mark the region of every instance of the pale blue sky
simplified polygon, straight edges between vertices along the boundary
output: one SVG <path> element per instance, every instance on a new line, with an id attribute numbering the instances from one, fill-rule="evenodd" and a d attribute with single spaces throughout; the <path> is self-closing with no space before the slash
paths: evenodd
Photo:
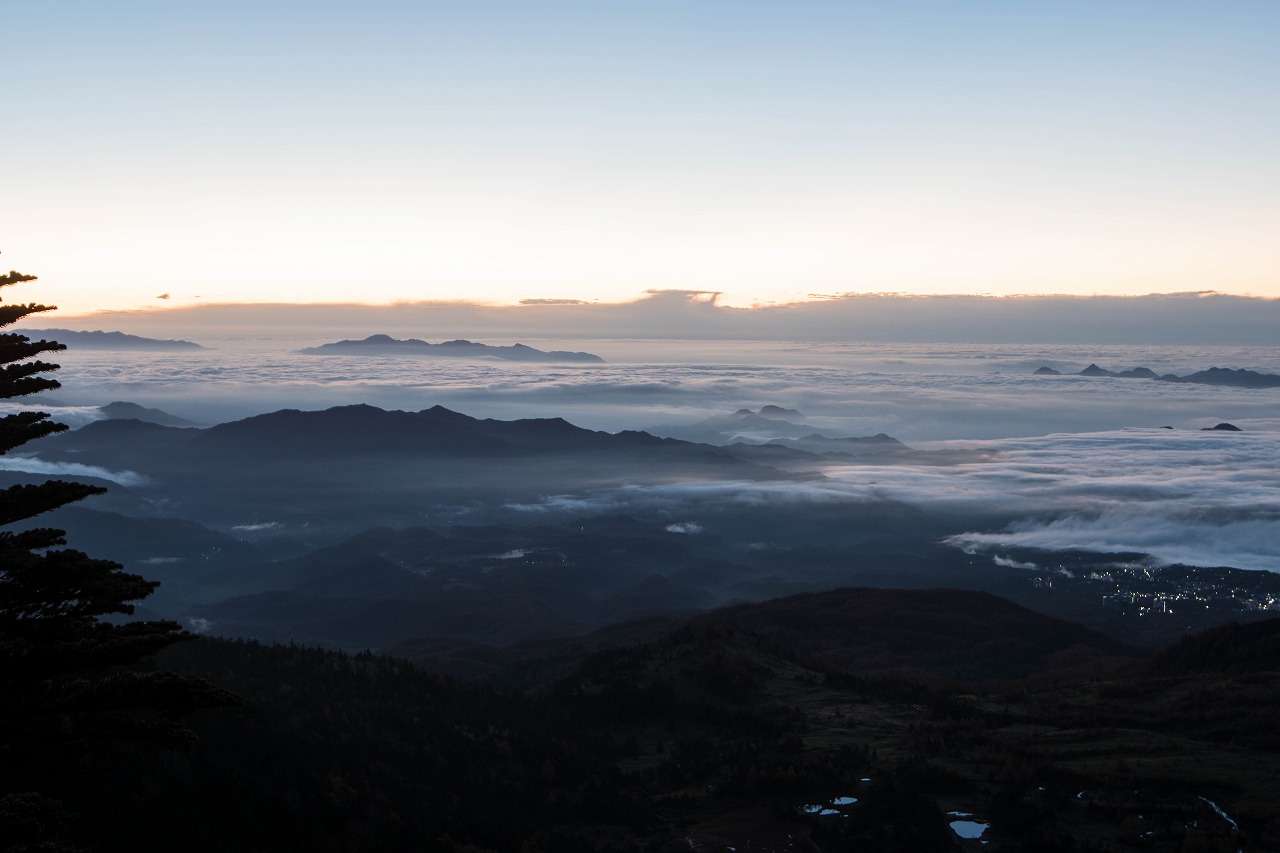
<path id="1" fill-rule="evenodd" d="M 716 289 L 732 304 L 792 300 L 814 292 L 1138 293 L 1208 289 L 1280 297 L 1280 2 L 726 2 L 150 3 L 5 1 L 0 6 L 6 53 L 0 98 L 9 128 L 0 147 L 0 244 L 7 265 L 41 275 L 38 297 L 72 312 L 205 301 L 629 299 L 650 288 Z"/>

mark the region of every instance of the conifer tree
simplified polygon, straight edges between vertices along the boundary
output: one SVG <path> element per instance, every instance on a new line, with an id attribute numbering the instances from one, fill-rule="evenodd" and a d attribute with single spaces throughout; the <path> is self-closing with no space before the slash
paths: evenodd
<path id="1" fill-rule="evenodd" d="M 135 602 L 149 595 L 158 584 L 122 570 L 122 565 L 66 548 L 63 530 L 27 526 L 21 530 L 0 529 L 0 834 L 17 849 L 59 849 L 50 825 L 67 817 L 37 792 L 41 782 L 91 760 L 92 744 L 107 739 L 140 737 L 174 747 L 190 746 L 194 736 L 180 722 L 194 708 L 226 704 L 233 696 L 202 680 L 131 666 L 166 646 L 190 636 L 174 621 L 103 621 L 102 617 L 131 615 Z M 0 400 L 56 389 L 61 384 L 45 375 L 59 366 L 38 359 L 39 355 L 66 349 L 62 344 L 10 332 L 0 333 Z M 106 490 L 95 486 L 52 479 L 39 485 L 16 485 L 0 490 L 0 528 L 22 523 L 42 513 Z M 67 428 L 41 411 L 19 411 L 0 417 L 0 454 Z M 0 303 L 0 328 L 54 306 Z M 36 277 L 13 271 L 0 275 L 0 288 L 30 281 Z"/>

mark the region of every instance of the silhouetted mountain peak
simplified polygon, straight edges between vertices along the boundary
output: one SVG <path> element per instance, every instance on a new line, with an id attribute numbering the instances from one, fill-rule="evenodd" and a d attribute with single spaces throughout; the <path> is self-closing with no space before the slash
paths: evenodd
<path id="1" fill-rule="evenodd" d="M 98 408 L 106 419 L 132 419 L 164 426 L 181 427 L 196 426 L 192 422 L 159 409 L 144 407 L 136 403 L 121 401 L 116 401 Z"/>
<path id="2" fill-rule="evenodd" d="M 421 410 L 418 414 L 423 417 L 441 421 L 449 421 L 459 423 L 478 422 L 478 419 L 437 404 L 427 409 Z"/>
<path id="3" fill-rule="evenodd" d="M 135 418 L 108 418 L 102 420 L 94 421 L 75 431 L 77 439 L 89 436 L 97 437 L 135 435 L 153 435 L 182 432 L 194 434 L 200 430 L 185 429 L 163 425 Z"/>
<path id="4" fill-rule="evenodd" d="M 1159 375 L 1149 368 L 1143 367 L 1138 367 L 1123 371 L 1115 375 L 1122 378 L 1131 378 L 1158 379 Z"/>
<path id="5" fill-rule="evenodd" d="M 200 345 L 190 341 L 145 338 L 116 331 L 80 331 L 64 329 L 20 329 L 19 331 L 33 340 L 47 339 L 56 341 L 77 349 L 136 350 L 196 350 L 205 349 Z"/>
<path id="6" fill-rule="evenodd" d="M 1234 369 L 1213 367 L 1183 376 L 1170 373 L 1161 375 L 1146 367 L 1137 367 L 1117 373 L 1100 367 L 1093 363 L 1075 375 L 1096 377 L 1107 376 L 1112 377 L 1156 380 L 1168 382 L 1262 388 L 1280 387 L 1280 375 L 1263 373 L 1246 369 Z M 1062 375 L 1057 371 L 1045 366 L 1034 371 L 1032 375 Z"/>
<path id="7" fill-rule="evenodd" d="M 883 432 L 873 436 L 830 438 L 815 432 L 796 439 L 773 439 L 767 444 L 786 447 L 811 453 L 828 453 L 860 455 L 890 453 L 911 450 L 908 446 Z"/>
<path id="8" fill-rule="evenodd" d="M 626 431 L 616 434 L 585 429 L 558 417 L 513 420 L 477 419 L 437 405 L 419 412 L 387 411 L 364 403 L 316 411 L 282 410 L 196 431 L 202 448 L 212 451 L 306 460 L 321 453 L 329 459 L 361 457 L 507 458 L 586 453 L 615 454 L 620 462 L 640 452 L 654 464 L 687 464 L 744 465 L 743 461 L 714 447 L 678 440 L 661 439 L 644 432 Z"/>
<path id="9" fill-rule="evenodd" d="M 374 334 L 362 340 L 343 340 L 301 350 L 304 355 L 351 355 L 445 357 L 474 357 L 521 361 L 578 362 L 602 363 L 603 359 L 594 354 L 582 352 L 552 351 L 546 352 L 519 343 L 509 346 L 495 346 L 463 339 L 453 339 L 434 344 L 415 338 L 400 340 L 385 334 Z"/>
<path id="10" fill-rule="evenodd" d="M 1262 373 L 1246 369 L 1234 369 L 1214 367 L 1181 377 L 1179 381 L 1202 384 L 1225 385 L 1244 387 L 1280 387 L 1280 375 Z"/>

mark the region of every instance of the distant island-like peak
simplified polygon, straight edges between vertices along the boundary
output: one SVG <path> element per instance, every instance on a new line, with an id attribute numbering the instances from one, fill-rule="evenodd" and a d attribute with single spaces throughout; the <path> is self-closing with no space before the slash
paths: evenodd
<path id="1" fill-rule="evenodd" d="M 488 358 L 512 361 L 601 363 L 605 360 L 593 353 L 561 351 L 542 351 L 520 343 L 509 346 L 495 346 L 463 339 L 456 339 L 434 344 L 418 339 L 397 339 L 385 334 L 374 334 L 362 340 L 343 340 L 300 350 L 303 355 L 330 355 L 417 356 L 451 358 Z"/>
<path id="2" fill-rule="evenodd" d="M 762 418 L 770 420 L 784 420 L 789 417 L 805 417 L 802 413 L 797 410 L 770 404 L 761 407 L 758 412 L 748 408 L 739 408 L 730 417 L 743 419 L 754 418 Z"/>
<path id="3" fill-rule="evenodd" d="M 115 350 L 149 350 L 158 351 L 193 350 L 205 349 L 200 345 L 191 341 L 155 339 L 126 334 L 118 331 L 82 331 L 63 329 L 31 329 L 21 328 L 16 330 L 33 340 L 42 339 L 52 340 L 65 344 L 74 349 Z"/>
<path id="4" fill-rule="evenodd" d="M 136 403 L 124 401 L 117 401 L 98 407 L 102 419 L 132 419 L 164 426 L 179 427 L 188 427 L 197 426 L 193 422 L 171 414 L 160 409 L 144 407 Z"/>
<path id="5" fill-rule="evenodd" d="M 1145 379 L 1176 383 L 1199 384 L 1258 388 L 1280 387 L 1280 375 L 1260 372 L 1246 369 L 1233 369 L 1213 367 L 1183 376 L 1179 376 L 1172 373 L 1161 375 L 1146 367 L 1138 367 L 1118 372 L 1105 369 L 1091 363 L 1084 369 L 1072 375 L 1091 377 L 1107 377 L 1127 379 Z M 1038 376 L 1056 376 L 1063 375 L 1060 371 L 1044 365 L 1032 373 Z"/>

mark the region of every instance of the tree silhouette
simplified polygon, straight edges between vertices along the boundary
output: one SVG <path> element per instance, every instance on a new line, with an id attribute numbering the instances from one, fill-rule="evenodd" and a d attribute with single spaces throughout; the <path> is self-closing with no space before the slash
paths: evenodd
<path id="1" fill-rule="evenodd" d="M 101 617 L 132 615 L 135 602 L 149 595 L 158 584 L 122 570 L 122 565 L 58 546 L 66 545 L 63 530 L 29 526 L 19 530 L 0 530 L 0 841 L 10 849 L 59 849 L 57 825 L 68 820 L 56 805 L 37 793 L 44 781 L 92 762 L 94 743 L 117 738 L 142 738 L 178 748 L 192 746 L 194 736 L 180 722 L 194 708 L 226 704 L 235 698 L 205 681 L 129 665 L 190 636 L 172 621 L 108 622 Z M 66 348 L 61 344 L 9 332 L 0 333 L 0 400 L 59 388 L 61 383 L 44 375 L 59 367 L 35 357 Z M 0 491 L 0 526 L 15 525 L 42 513 L 106 490 L 101 487 L 52 479 L 39 485 L 14 485 Z M 39 411 L 18 411 L 0 417 L 0 454 L 67 428 Z M 53 306 L 32 303 L 0 305 L 0 328 L 35 313 L 53 310 Z M 0 275 L 0 287 L 31 281 L 36 277 L 13 271 Z"/>

